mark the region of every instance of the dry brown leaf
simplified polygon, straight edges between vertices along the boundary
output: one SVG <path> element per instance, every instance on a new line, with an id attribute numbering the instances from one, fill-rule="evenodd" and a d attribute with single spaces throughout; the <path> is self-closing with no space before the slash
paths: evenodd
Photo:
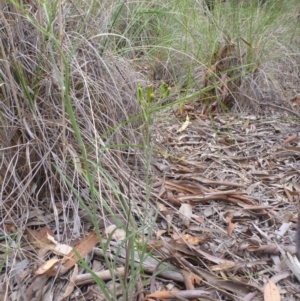
<path id="1" fill-rule="evenodd" d="M 294 106 L 299 105 L 300 105 L 300 97 L 298 96 L 294 97 L 291 101 L 292 102 Z"/>
<path id="2" fill-rule="evenodd" d="M 72 250 L 72 247 L 68 245 L 64 244 L 62 244 L 58 243 L 55 247 L 50 249 L 51 250 L 52 250 L 54 254 L 59 255 L 65 255 L 69 254 Z"/>
<path id="3" fill-rule="evenodd" d="M 235 265 L 235 262 L 231 262 L 227 261 L 229 262 L 222 263 L 218 265 L 215 265 L 210 267 L 211 271 L 221 271 L 229 269 L 235 267 L 236 263 Z"/>
<path id="4" fill-rule="evenodd" d="M 226 260 L 221 258 L 218 256 L 214 256 L 204 251 L 199 248 L 198 247 L 195 251 L 200 254 L 201 258 L 206 259 L 212 262 L 217 264 L 218 265 L 220 264 L 230 262 Z M 231 262 L 232 264 L 235 262 Z"/>
<path id="5" fill-rule="evenodd" d="M 157 203 L 157 206 L 160 212 L 162 211 L 166 211 L 167 209 L 165 205 L 161 203 Z"/>
<path id="6" fill-rule="evenodd" d="M 161 198 L 166 192 L 166 188 L 162 185 L 160 189 L 158 194 L 158 198 Z"/>
<path id="7" fill-rule="evenodd" d="M 53 268 L 62 260 L 55 258 L 53 258 L 47 261 L 41 266 L 36 270 L 35 275 L 39 275 L 48 274 L 48 272 L 52 272 Z"/>
<path id="8" fill-rule="evenodd" d="M 47 241 L 52 242 L 55 244 L 57 244 L 59 243 L 55 240 L 54 235 L 50 234 L 48 233 L 50 232 L 46 232 Z"/>
<path id="9" fill-rule="evenodd" d="M 184 270 L 182 270 L 182 273 L 184 277 L 184 281 L 186 289 L 190 290 L 195 289 L 194 284 L 196 284 L 200 285 L 202 281 L 200 277 L 188 271 Z"/>
<path id="10" fill-rule="evenodd" d="M 192 212 L 192 206 L 189 204 L 182 204 L 179 210 L 179 216 L 185 226 L 186 227 L 188 228 L 190 223 L 190 219 L 191 219 L 193 213 Z"/>
<path id="11" fill-rule="evenodd" d="M 195 256 L 195 252 L 192 247 L 193 246 L 187 246 L 187 244 L 178 243 L 177 241 L 171 240 L 167 242 L 164 241 L 164 248 L 165 248 L 172 254 L 184 254 L 190 256 Z"/>
<path id="12" fill-rule="evenodd" d="M 287 144 L 297 139 L 298 137 L 298 135 L 296 134 L 294 134 L 292 135 L 285 140 L 284 143 L 285 144 Z"/>
<path id="13" fill-rule="evenodd" d="M 163 247 L 164 245 L 163 241 L 159 240 L 149 240 L 147 244 L 147 251 L 150 251 L 154 249 L 157 250 Z M 142 240 L 139 242 L 144 243 Z"/>
<path id="14" fill-rule="evenodd" d="M 42 247 L 41 245 L 37 253 L 38 257 L 41 258 L 43 257 L 50 251 L 54 248 L 54 246 L 49 244 L 47 246 L 46 244 Z"/>
<path id="15" fill-rule="evenodd" d="M 43 288 L 44 288 L 47 281 L 49 277 L 47 274 L 45 274 L 34 278 L 33 280 L 27 289 L 25 295 L 25 300 L 33 300 L 37 298 L 32 298 L 38 293 L 42 293 Z"/>
<path id="16" fill-rule="evenodd" d="M 78 266 L 79 265 L 75 264 L 74 270 L 72 274 L 71 278 L 64 293 L 63 294 L 59 299 L 59 301 L 61 301 L 68 297 L 73 291 L 74 291 L 76 278 L 78 274 Z"/>
<path id="17" fill-rule="evenodd" d="M 267 254 L 280 254 L 280 249 L 281 249 L 286 252 L 292 253 L 296 253 L 296 247 L 294 246 L 285 245 L 281 245 L 279 250 L 279 248 L 278 245 L 274 244 L 263 245 L 257 246 L 252 244 L 250 245 L 245 245 L 245 249 L 250 252 L 261 252 Z M 242 247 L 238 248 L 241 249 L 241 248 Z"/>
<path id="18" fill-rule="evenodd" d="M 198 170 L 193 167 L 192 168 L 187 166 L 185 166 L 181 164 L 176 164 L 176 168 L 173 167 L 172 170 L 182 173 L 184 172 L 187 173 L 191 173 L 199 171 L 200 170 Z"/>
<path id="19" fill-rule="evenodd" d="M 232 217 L 227 216 L 226 219 L 227 224 L 228 222 L 227 233 L 230 237 L 236 225 L 236 223 L 232 223 Z"/>
<path id="20" fill-rule="evenodd" d="M 53 242 L 49 241 L 48 235 L 52 237 L 56 237 L 55 236 L 52 230 L 48 228 L 43 228 L 39 230 L 34 230 L 27 228 L 26 231 L 28 239 L 28 241 L 32 243 L 35 247 L 40 248 L 44 247 L 45 245 L 49 245 L 49 244 Z"/>
<path id="21" fill-rule="evenodd" d="M 77 263 L 80 259 L 85 257 L 99 242 L 99 240 L 95 231 L 93 231 L 87 236 L 75 247 L 76 251 L 79 255 L 78 257 L 73 249 L 66 257 L 65 256 L 64 263 L 60 270 L 60 275 L 64 274 Z"/>
<path id="22" fill-rule="evenodd" d="M 191 186 L 193 185 L 188 185 L 185 183 L 180 182 L 182 181 L 176 181 L 166 180 L 165 183 L 166 188 L 173 190 L 182 191 L 180 192 L 195 194 L 202 194 L 202 190 L 196 187 Z M 179 204 L 181 204 L 180 202 Z"/>
<path id="23" fill-rule="evenodd" d="M 68 246 L 70 245 L 62 244 L 58 243 L 53 236 L 48 233 L 47 234 L 47 238 L 49 242 L 52 242 L 49 247 L 49 250 L 51 250 L 57 255 L 65 255 L 69 254 L 72 250 L 72 247 Z"/>
<path id="24" fill-rule="evenodd" d="M 174 231 L 172 234 L 172 236 L 173 240 L 177 240 L 180 239 L 181 235 L 180 235 L 176 232 Z"/>
<path id="25" fill-rule="evenodd" d="M 126 234 L 125 230 L 118 228 L 116 225 L 112 224 L 106 228 L 106 230 L 103 234 L 107 236 L 112 233 L 111 239 L 117 241 L 121 241 L 125 239 L 126 238 Z"/>
<path id="26" fill-rule="evenodd" d="M 195 289 L 194 284 L 191 277 L 190 278 L 190 273 L 188 272 L 183 271 L 182 275 L 183 273 L 185 287 L 186 289 L 191 290 Z"/>
<path id="27" fill-rule="evenodd" d="M 179 133 L 185 130 L 191 122 L 190 122 L 188 114 L 186 117 L 186 121 L 182 124 L 181 128 L 177 130 L 177 133 Z"/>
<path id="28" fill-rule="evenodd" d="M 172 224 L 173 214 L 177 212 L 174 210 L 168 210 L 164 204 L 158 203 L 158 207 L 160 212 L 165 216 L 165 219 L 167 223 L 167 231 L 170 232 Z M 167 196 L 172 195 L 173 198 L 173 195 L 169 190 L 167 193 Z"/>
<path id="29" fill-rule="evenodd" d="M 281 299 L 279 291 L 276 285 L 272 281 L 268 280 L 268 282 L 265 287 L 264 290 L 264 301 L 280 301 Z"/>
<path id="30" fill-rule="evenodd" d="M 168 234 L 171 230 L 172 224 L 173 215 L 169 214 L 167 214 L 166 217 L 167 224 L 167 228 Z"/>
<path id="31" fill-rule="evenodd" d="M 283 188 L 288 199 L 290 203 L 293 203 L 293 196 L 292 195 L 286 186 L 283 187 Z"/>
<path id="32" fill-rule="evenodd" d="M 191 217 L 195 218 L 193 219 L 199 223 L 203 224 L 204 222 L 204 218 L 201 217 L 197 215 L 192 214 L 194 215 Z"/>
<path id="33" fill-rule="evenodd" d="M 241 296 L 245 296 L 251 291 L 258 288 L 254 286 L 256 285 L 246 283 L 236 280 L 232 281 L 230 280 L 226 280 L 217 278 L 213 273 L 208 272 L 200 267 L 195 267 L 188 261 L 183 257 L 181 257 L 180 260 L 182 264 L 183 264 L 193 272 L 197 275 L 203 278 L 208 282 L 216 289 L 221 290 L 225 289 L 225 290 L 239 294 Z"/>
<path id="34" fill-rule="evenodd" d="M 175 198 L 173 193 L 169 191 L 167 191 L 167 197 L 168 203 L 172 204 L 176 206 L 180 205 L 181 203 Z"/>
<path id="35" fill-rule="evenodd" d="M 155 232 L 155 235 L 157 240 L 161 238 L 160 237 L 164 234 L 167 233 L 167 230 L 162 230 L 164 229 L 160 230 L 159 230 Z"/>
<path id="36" fill-rule="evenodd" d="M 3 225 L 7 233 L 8 232 L 15 233 L 17 232 L 17 228 L 16 228 L 15 224 L 8 223 L 4 223 Z"/>
<path id="37" fill-rule="evenodd" d="M 204 239 L 200 237 L 196 237 L 189 234 L 187 234 L 183 235 L 179 240 L 176 241 L 179 243 L 186 243 L 190 244 L 194 246 L 198 246 L 201 243 L 205 241 L 207 241 L 207 239 Z"/>
<path id="38" fill-rule="evenodd" d="M 191 272 L 190 276 L 192 283 L 199 285 L 202 283 L 202 279 L 198 276 L 192 273 Z"/>
<path id="39" fill-rule="evenodd" d="M 194 289 L 195 290 L 186 290 L 178 291 L 174 290 L 170 291 L 159 291 L 152 293 L 148 295 L 144 298 L 144 301 L 146 300 L 148 301 L 152 299 L 150 298 L 163 299 L 169 299 L 182 300 L 184 297 L 185 299 L 200 298 L 208 295 L 211 293 L 202 290 L 198 290 Z"/>
<path id="40" fill-rule="evenodd" d="M 177 294 L 179 292 L 177 291 L 158 291 L 146 296 L 145 299 L 146 300 L 152 300 L 148 298 L 164 299 L 169 298 L 172 296 Z"/>
<path id="41" fill-rule="evenodd" d="M 211 184 L 220 185 L 236 187 L 238 188 L 241 187 L 241 188 L 245 186 L 244 185 L 239 183 L 228 181 L 217 181 L 209 179 L 203 176 L 198 175 L 196 176 L 191 177 L 191 179 L 196 180 L 202 183 L 207 184 Z M 223 191 L 221 192 L 221 191 L 218 193 L 226 193 L 226 194 L 235 192 L 231 190 L 229 192 Z"/>

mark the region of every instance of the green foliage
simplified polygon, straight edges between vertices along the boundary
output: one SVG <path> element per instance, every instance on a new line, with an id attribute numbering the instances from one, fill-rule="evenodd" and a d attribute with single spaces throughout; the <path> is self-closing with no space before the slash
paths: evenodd
<path id="1" fill-rule="evenodd" d="M 141 84 L 138 84 L 137 89 L 137 91 L 138 99 L 143 110 L 146 110 L 151 107 L 152 104 L 155 99 L 155 102 L 162 102 L 167 99 L 170 95 L 171 89 L 172 88 L 165 83 L 163 81 L 160 85 L 159 90 L 159 94 L 156 98 L 155 96 L 155 92 L 152 85 L 147 85 L 146 88 L 143 88 Z"/>

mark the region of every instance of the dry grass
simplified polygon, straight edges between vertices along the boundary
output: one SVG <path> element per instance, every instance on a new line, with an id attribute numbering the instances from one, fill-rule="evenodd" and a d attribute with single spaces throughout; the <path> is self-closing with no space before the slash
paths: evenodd
<path id="1" fill-rule="evenodd" d="M 3 233 L 1 263 L 3 267 L 19 270 L 20 259 L 29 258 L 40 265 L 48 256 L 35 250 L 28 229 L 54 229 L 57 240 L 71 244 L 72 240 L 81 239 L 94 227 L 103 229 L 112 223 L 131 231 L 138 231 L 134 223 L 128 224 L 127 220 L 132 219 L 132 211 L 137 211 L 138 204 L 146 210 L 147 198 L 145 185 L 149 172 L 149 151 L 145 151 L 147 125 L 145 123 L 137 96 L 137 83 L 145 81 L 143 76 L 134 70 L 130 61 L 117 57 L 110 51 L 108 35 L 96 34 L 107 26 L 108 16 L 106 22 L 86 22 L 86 12 L 94 8 L 95 12 L 89 14 L 90 20 L 97 20 L 97 12 L 103 9 L 103 4 L 83 4 L 75 9 L 72 3 L 65 2 L 56 8 L 48 1 L 43 7 L 41 3 L 34 3 L 30 6 L 4 5 L 0 15 L 1 21 L 0 66 L 2 83 L 0 92 L 1 128 L 1 226 Z M 0 278 L 8 284 L 3 289 L 4 295 L 19 294 L 27 287 L 26 296 L 31 300 L 35 294 L 30 285 L 32 278 L 26 280 L 22 289 L 20 283 L 16 283 L 16 274 L 7 271 Z M 106 254 L 106 268 L 116 269 L 116 262 Z M 144 215 L 138 215 L 136 219 L 140 226 L 144 224 Z M 62 286 L 61 282 L 55 286 L 55 290 Z M 136 282 L 132 274 L 133 288 Z M 129 283 L 124 296 L 131 287 Z M 13 257 L 17 263 L 10 263 Z M 13 293 L 15 284 L 18 290 Z M 104 11 L 109 14 L 108 8 Z"/>
<path id="2" fill-rule="evenodd" d="M 127 61 L 112 55 L 107 48 L 102 55 L 99 46 L 106 37 L 100 36 L 91 36 L 93 26 L 101 26 L 101 24 L 86 23 L 86 28 L 81 28 L 86 11 L 82 8 L 81 15 L 60 15 L 58 9 L 56 23 L 47 28 L 47 18 L 51 17 L 51 11 L 45 11 L 41 4 L 33 4 L 29 10 L 18 9 L 15 5 L 4 5 L 0 15 L 1 21 L 0 67 L 1 71 L 1 171 L 1 227 L 7 235 L 12 229 L 20 234 L 29 226 L 45 227 L 56 229 L 57 238 L 78 237 L 85 233 L 80 215 L 79 200 L 74 197 L 75 191 L 91 211 L 96 210 L 103 215 L 121 213 L 122 217 L 127 214 L 117 201 L 120 186 L 129 187 L 134 196 L 145 177 L 146 164 L 144 151 L 141 146 L 143 143 L 144 125 L 142 118 L 136 116 L 141 113 L 136 93 L 137 82 L 143 80 L 142 76 L 133 69 Z M 23 242 L 20 250 L 11 250 L 11 244 L 5 243 L 11 253 L 25 252 Z M 63 11 L 74 10 L 73 4 L 64 3 Z"/>

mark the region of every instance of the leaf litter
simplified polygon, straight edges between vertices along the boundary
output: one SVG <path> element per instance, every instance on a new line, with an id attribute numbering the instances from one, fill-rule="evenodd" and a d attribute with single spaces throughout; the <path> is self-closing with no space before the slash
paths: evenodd
<path id="1" fill-rule="evenodd" d="M 290 261 L 294 263 L 295 257 L 287 256 L 286 252 L 295 253 L 295 224 L 297 220 L 296 205 L 299 200 L 299 159 L 300 149 L 295 139 L 286 140 L 298 130 L 297 125 L 280 119 L 273 122 L 262 120 L 228 116 L 205 118 L 195 110 L 187 128 L 177 132 L 174 121 L 156 123 L 153 129 L 153 136 L 164 135 L 165 143 L 154 143 L 154 166 L 161 166 L 157 170 L 152 188 L 152 199 L 160 213 L 157 218 L 152 239 L 148 243 L 147 249 L 153 254 L 141 262 L 137 251 L 134 251 L 134 265 L 142 265 L 145 274 L 152 275 L 152 284 L 143 300 L 167 299 L 192 300 L 199 298 L 206 300 L 277 300 L 279 295 L 286 295 L 293 301 L 299 290 L 297 270 Z M 105 297 L 95 284 L 95 277 L 79 268 L 76 263 L 90 254 L 89 261 L 101 261 L 105 254 L 97 247 L 99 239 L 94 230 L 83 238 L 73 242 L 65 239 L 72 233 L 66 233 L 60 243 L 51 229 L 46 227 L 35 230 L 27 227 L 25 231 L 27 246 L 23 248 L 25 261 L 19 258 L 13 268 L 27 271 L 24 275 L 11 273 L 11 280 L 19 291 L 24 291 L 28 300 L 44 296 L 52 287 L 50 280 L 56 282 L 57 300 L 80 300 Z M 103 240 L 111 239 L 109 257 L 113 260 L 117 255 L 119 267 L 113 272 L 120 277 L 126 277 L 127 249 L 119 244 L 126 236 L 126 232 L 115 225 L 113 218 L 104 220 L 100 215 L 96 215 L 98 226 L 105 229 L 102 233 Z M 51 217 L 45 216 L 37 208 L 30 219 L 33 225 L 48 225 Z M 30 280 L 32 268 L 26 252 L 36 252 L 39 259 L 32 279 Z M 105 281 L 112 279 L 111 271 L 104 268 L 100 271 L 94 270 L 94 274 Z M 90 230 L 93 223 L 88 214 L 79 210 L 79 216 Z M 15 291 L 10 291 L 11 300 L 20 300 L 20 295 Z M 15 233 L 16 229 L 6 222 L 6 231 Z M 68 275 L 69 282 L 59 281 L 63 275 Z M 63 212 L 57 203 L 57 215 Z M 3 286 L 4 296 L 10 288 Z M 79 293 L 85 285 L 89 289 Z"/>
<path id="2" fill-rule="evenodd" d="M 297 270 L 289 262 L 294 262 L 297 258 L 288 256 L 286 252 L 295 253 L 295 222 L 297 221 L 296 204 L 299 200 L 298 186 L 299 172 L 297 168 L 299 157 L 298 147 L 293 139 L 288 145 L 285 140 L 292 132 L 297 130 L 297 124 L 287 123 L 281 120 L 274 121 L 279 132 L 272 123 L 254 119 L 243 128 L 244 118 L 235 119 L 228 115 L 229 129 L 224 129 L 225 120 L 223 115 L 220 122 L 217 115 L 213 121 L 205 119 L 206 128 L 202 124 L 202 130 L 209 133 L 213 127 L 214 135 L 200 137 L 195 131 L 194 123 L 197 119 L 191 121 L 184 137 L 180 137 L 181 142 L 177 145 L 180 133 L 174 134 L 174 124 L 157 123 L 153 131 L 167 136 L 168 143 L 154 145 L 156 151 L 155 164 L 167 166 L 163 171 L 157 171 L 152 190 L 153 200 L 161 214 L 157 217 L 154 237 L 148 243 L 148 249 L 153 255 L 141 263 L 137 251 L 133 251 L 136 266 L 141 264 L 145 273 L 153 275 L 152 284 L 148 294 L 144 295 L 144 300 L 170 299 L 185 300 L 195 300 L 199 298 L 206 300 L 277 300 L 279 295 L 286 295 L 292 300 L 299 290 Z M 26 229 L 29 250 L 35 249 L 41 258 L 48 254 L 58 254 L 39 264 L 32 280 L 25 291 L 27 298 L 33 299 L 50 289 L 49 280 L 55 276 L 56 281 L 70 271 L 69 282 L 59 285 L 61 292 L 56 300 L 85 300 L 81 298 L 106 298 L 95 284 L 95 278 L 89 273 L 79 270 L 76 263 L 92 251 L 94 255 L 88 260 L 98 260 L 104 256 L 102 250 L 96 247 L 99 241 L 95 232 L 91 232 L 84 238 L 75 243 L 75 251 L 59 251 L 60 249 L 67 250 L 71 247 L 58 242 L 52 230 L 46 227 L 39 230 Z M 112 219 L 102 236 L 105 241 L 111 233 L 113 239 L 110 243 L 110 256 L 113 260 L 117 254 L 120 267 L 113 272 L 120 277 L 125 276 L 125 268 L 127 257 L 127 249 L 118 245 L 118 240 L 123 240 L 127 233 L 115 226 Z M 95 275 L 107 282 L 112 276 L 109 270 L 95 271 Z M 14 268 L 30 266 L 28 261 L 18 261 Z M 79 299 L 78 288 L 88 285 L 88 289 Z M 11 274 L 20 288 L 19 274 Z M 11 292 L 11 300 L 18 300 L 17 292 Z M 99 215 L 99 225 L 104 226 Z M 81 218 L 88 217 L 81 212 Z M 189 144 L 189 139 L 197 143 Z M 24 277 L 29 277 L 30 269 Z M 274 277 L 278 273 L 278 280 Z"/>
<path id="3" fill-rule="evenodd" d="M 299 144 L 296 138 L 299 129 L 297 121 L 278 119 L 272 121 L 257 117 L 216 115 L 210 118 L 205 118 L 195 109 L 193 113 L 189 110 L 191 118 L 189 126 L 184 130 L 184 136 L 174 129 L 174 122 L 167 113 L 160 116 L 163 121 L 155 124 L 154 137 L 160 137 L 165 143 L 154 143 L 157 154 L 155 165 L 165 164 L 162 181 L 158 178 L 154 188 L 164 192 L 159 194 L 159 202 L 165 205 L 165 210 L 179 210 L 179 219 L 173 213 L 172 228 L 159 237 L 169 246 L 166 256 L 174 256 L 180 265 L 199 276 L 203 282 L 199 287 L 204 288 L 211 292 L 210 296 L 214 301 L 221 295 L 227 296 L 229 300 L 277 300 L 279 296 L 294 300 L 299 298 L 299 285 L 292 270 L 274 283 L 269 279 L 282 268 L 289 269 L 284 262 L 288 252 L 295 255 L 295 231 L 297 219 L 297 204 L 299 200 Z M 198 246 L 183 238 L 185 232 L 197 238 L 200 232 L 210 237 Z M 180 238 L 180 244 L 184 240 L 188 251 L 174 246 L 178 241 L 171 239 L 174 231 Z M 193 210 L 188 212 L 189 220 L 188 224 L 182 217 L 182 212 L 186 205 Z M 193 216 L 203 217 L 203 222 L 199 223 Z"/>

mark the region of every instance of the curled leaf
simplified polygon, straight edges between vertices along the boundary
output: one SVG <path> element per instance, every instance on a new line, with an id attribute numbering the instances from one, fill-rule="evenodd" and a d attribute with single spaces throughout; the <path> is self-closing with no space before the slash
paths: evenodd
<path id="1" fill-rule="evenodd" d="M 177 132 L 178 133 L 184 131 L 188 126 L 191 122 L 190 123 L 189 117 L 187 114 L 186 119 L 186 120 L 181 127 Z"/>

